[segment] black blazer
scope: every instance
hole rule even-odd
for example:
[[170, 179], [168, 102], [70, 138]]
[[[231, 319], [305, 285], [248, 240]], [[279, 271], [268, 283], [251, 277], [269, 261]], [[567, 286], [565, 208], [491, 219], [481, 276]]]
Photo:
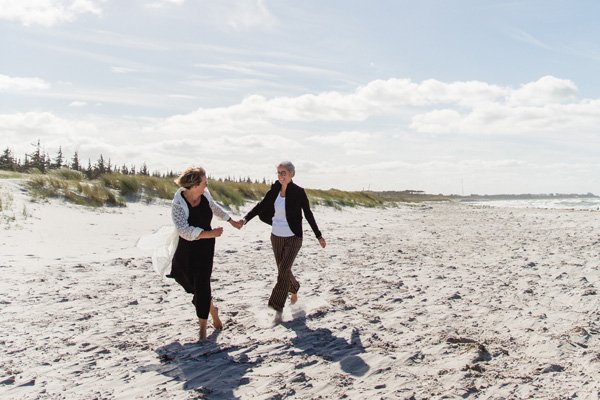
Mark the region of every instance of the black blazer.
[[[286, 189], [286, 200], [285, 205], [287, 222], [292, 232], [299, 237], [303, 237], [302, 222], [302, 210], [317, 239], [320, 239], [322, 236], [315, 220], [309, 204], [308, 198], [303, 188], [290, 181]], [[265, 223], [272, 225], [272, 220], [275, 213], [275, 201], [281, 189], [281, 183], [277, 180], [271, 187], [262, 200], [251, 209], [244, 218], [248, 222], [257, 215]]]

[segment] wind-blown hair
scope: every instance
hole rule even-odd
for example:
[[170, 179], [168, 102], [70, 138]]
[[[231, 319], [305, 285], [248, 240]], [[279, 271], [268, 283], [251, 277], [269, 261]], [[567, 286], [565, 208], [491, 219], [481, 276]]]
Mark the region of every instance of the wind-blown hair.
[[206, 171], [201, 167], [189, 167], [177, 178], [174, 181], [177, 185], [183, 188], [188, 189], [192, 187], [201, 183], [202, 182], [202, 178], [206, 176]]

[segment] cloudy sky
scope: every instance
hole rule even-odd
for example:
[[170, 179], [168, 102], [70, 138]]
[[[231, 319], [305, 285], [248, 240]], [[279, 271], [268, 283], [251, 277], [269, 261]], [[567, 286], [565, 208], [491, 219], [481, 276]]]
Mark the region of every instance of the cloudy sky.
[[577, 192], [600, 192], [600, 1], [423, 0], [328, 0], [126, 0], [0, 0], [0, 147], [10, 147], [18, 158], [31, 151], [38, 138], [52, 158], [60, 145], [68, 158], [77, 150], [82, 159], [95, 161], [101, 153], [116, 165], [147, 163], [152, 170], [179, 170], [189, 165], [203, 165], [211, 175], [275, 179], [275, 164], [287, 158], [297, 165], [296, 181], [304, 187], [355, 190], [423, 190], [429, 193], [466, 194]]

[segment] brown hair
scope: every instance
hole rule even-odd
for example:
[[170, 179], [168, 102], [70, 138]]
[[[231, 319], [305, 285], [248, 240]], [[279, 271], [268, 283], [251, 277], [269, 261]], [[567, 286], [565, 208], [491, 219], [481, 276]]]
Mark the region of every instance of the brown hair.
[[201, 167], [189, 167], [177, 178], [174, 181], [177, 185], [183, 188], [188, 189], [192, 187], [201, 183], [202, 182], [202, 178], [206, 176], [206, 171]]

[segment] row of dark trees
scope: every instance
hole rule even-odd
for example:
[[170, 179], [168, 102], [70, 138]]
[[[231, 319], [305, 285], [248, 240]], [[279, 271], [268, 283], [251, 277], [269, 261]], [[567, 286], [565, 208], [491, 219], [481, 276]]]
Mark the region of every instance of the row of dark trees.
[[[13, 151], [8, 147], [4, 150], [0, 156], [0, 170], [20, 172], [26, 172], [37, 171], [44, 173], [54, 170], [65, 168], [81, 172], [89, 179], [96, 179], [103, 174], [118, 173], [126, 175], [138, 175], [171, 178], [175, 178], [178, 174], [172, 171], [165, 173], [158, 171], [150, 172], [145, 162], [140, 167], [123, 165], [119, 167], [113, 165], [110, 158], [106, 161], [102, 153], [93, 165], [90, 158], [88, 158], [86, 167], [82, 164], [77, 151], [75, 152], [70, 160], [66, 158], [60, 145], [55, 157], [51, 158], [41, 145], [39, 139], [36, 144], [32, 145], [35, 149], [30, 153], [26, 153], [23, 159], [19, 159], [15, 157]], [[217, 180], [229, 182], [243, 182], [252, 183], [251, 177], [243, 178], [237, 178], [227, 177], [227, 178]], [[267, 183], [264, 177], [261, 183]], [[260, 183], [256, 179], [253, 183]]]
[[23, 159], [16, 158], [12, 150], [7, 147], [0, 156], [0, 170], [14, 171], [19, 172], [28, 172], [36, 170], [42, 173], [46, 173], [52, 170], [64, 168], [82, 172], [89, 179], [95, 179], [104, 174], [111, 173], [119, 173], [127, 175], [140, 175], [162, 177], [173, 177], [177, 175], [172, 171], [162, 174], [158, 171], [150, 172], [145, 162], [141, 167], [123, 165], [119, 167], [112, 164], [111, 159], [106, 160], [102, 154], [93, 165], [90, 158], [87, 161], [87, 166], [83, 164], [77, 151], [75, 152], [70, 160], [65, 156], [60, 145], [55, 157], [51, 158], [47, 152], [43, 149], [39, 140], [34, 146], [34, 150], [30, 153], [26, 153]]

